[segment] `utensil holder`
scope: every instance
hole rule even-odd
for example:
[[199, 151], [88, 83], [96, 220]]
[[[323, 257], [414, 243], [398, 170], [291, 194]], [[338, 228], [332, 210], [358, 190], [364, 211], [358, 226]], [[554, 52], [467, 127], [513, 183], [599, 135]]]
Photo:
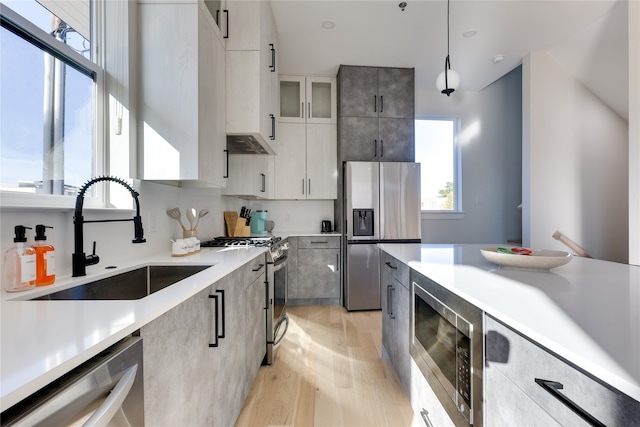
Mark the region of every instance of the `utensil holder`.
[[197, 230], [183, 230], [183, 238], [197, 237]]
[[239, 218], [237, 212], [224, 212], [225, 224], [226, 222], [227, 235], [230, 237], [246, 237], [250, 236], [250, 226], [246, 225], [246, 218]]

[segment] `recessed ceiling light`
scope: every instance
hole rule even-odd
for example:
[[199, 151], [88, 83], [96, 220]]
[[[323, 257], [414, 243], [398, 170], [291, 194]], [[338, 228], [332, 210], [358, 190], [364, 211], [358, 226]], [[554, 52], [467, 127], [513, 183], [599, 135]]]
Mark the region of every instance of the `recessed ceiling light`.
[[329, 29], [333, 29], [335, 26], [335, 22], [331, 21], [325, 21], [321, 23], [322, 28], [329, 30]]
[[492, 62], [495, 64], [497, 64], [501, 62], [505, 59], [505, 55], [501, 54], [497, 54], [492, 58]]
[[463, 37], [468, 38], [474, 37], [478, 32], [477, 30], [468, 30], [463, 33]]

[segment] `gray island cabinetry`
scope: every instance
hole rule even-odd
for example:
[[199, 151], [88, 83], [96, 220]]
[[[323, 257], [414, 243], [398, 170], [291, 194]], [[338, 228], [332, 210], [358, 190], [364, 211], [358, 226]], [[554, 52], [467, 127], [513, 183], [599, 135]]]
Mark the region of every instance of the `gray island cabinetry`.
[[532, 341], [490, 316], [485, 314], [486, 339], [485, 388], [485, 414], [487, 426], [516, 425], [572, 426], [577, 425], [635, 426], [640, 425], [640, 404], [624, 394], [603, 384], [580, 370], [572, 366]]
[[290, 258], [288, 280], [288, 304], [297, 305], [338, 304], [340, 300], [340, 235], [323, 235], [321, 236], [311, 236], [289, 237], [290, 247], [289, 254]]
[[265, 257], [261, 255], [215, 283], [141, 328], [140, 333], [144, 341], [145, 420], [148, 425], [233, 425], [239, 414], [246, 396], [258, 370], [266, 349], [264, 314], [264, 273]]
[[409, 394], [411, 387], [411, 357], [409, 353], [410, 305], [410, 290], [409, 267], [388, 254], [381, 252], [381, 280], [382, 334], [383, 355], [387, 354], [406, 393]]

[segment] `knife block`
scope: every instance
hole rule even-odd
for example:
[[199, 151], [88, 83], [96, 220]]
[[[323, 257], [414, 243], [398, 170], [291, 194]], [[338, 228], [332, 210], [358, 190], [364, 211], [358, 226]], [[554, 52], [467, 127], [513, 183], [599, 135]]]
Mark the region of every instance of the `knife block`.
[[226, 227], [228, 237], [250, 237], [250, 226], [246, 225], [246, 218], [239, 218], [237, 212], [233, 212], [225, 211], [224, 216]]

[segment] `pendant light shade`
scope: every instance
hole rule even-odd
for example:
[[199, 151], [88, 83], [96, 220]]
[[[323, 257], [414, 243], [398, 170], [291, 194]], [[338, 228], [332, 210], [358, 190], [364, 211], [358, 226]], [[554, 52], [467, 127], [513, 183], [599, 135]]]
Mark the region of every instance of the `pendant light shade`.
[[445, 60], [445, 70], [439, 74], [436, 80], [436, 88], [442, 93], [448, 96], [458, 88], [460, 83], [460, 78], [457, 72], [451, 69], [449, 50], [449, 37], [450, 29], [449, 31], [450, 11], [450, 0], [447, 0], [447, 56]]

